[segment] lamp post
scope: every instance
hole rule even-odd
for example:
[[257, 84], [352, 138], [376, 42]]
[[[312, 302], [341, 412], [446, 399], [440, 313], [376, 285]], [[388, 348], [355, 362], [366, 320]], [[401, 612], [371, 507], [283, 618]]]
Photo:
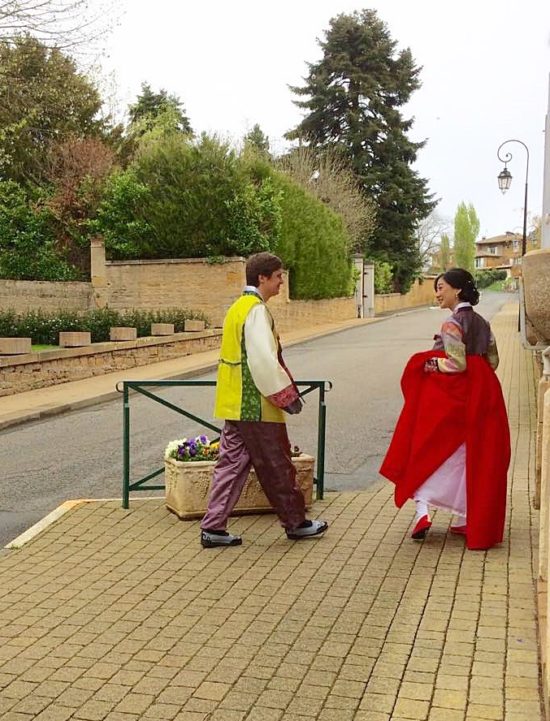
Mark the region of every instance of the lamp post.
[[506, 152], [505, 156], [501, 158], [500, 151], [507, 143], [519, 143], [526, 150], [526, 167], [525, 186], [524, 201], [523, 224], [522, 247], [522, 257], [526, 252], [527, 230], [527, 212], [528, 190], [529, 151], [526, 145], [522, 141], [515, 139], [510, 139], [503, 142], [499, 147], [497, 151], [497, 156], [500, 161], [504, 163], [504, 169], [498, 174], [498, 185], [503, 194], [510, 188], [512, 176], [506, 165], [513, 157], [510, 152]]

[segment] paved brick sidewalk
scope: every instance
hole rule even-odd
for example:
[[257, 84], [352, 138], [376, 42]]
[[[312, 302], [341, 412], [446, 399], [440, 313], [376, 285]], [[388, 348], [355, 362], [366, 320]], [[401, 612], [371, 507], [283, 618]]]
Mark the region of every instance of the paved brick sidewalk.
[[0, 555], [0, 721], [133, 720], [222, 721], [482, 721], [537, 721], [541, 718], [536, 630], [534, 572], [538, 516], [530, 507], [533, 477], [533, 372], [530, 354], [519, 347], [514, 306], [510, 306], [493, 321], [502, 354], [501, 378], [509, 406], [514, 453], [507, 536], [503, 545], [488, 552], [465, 552], [462, 538], [447, 534], [449, 515], [437, 513], [432, 531], [422, 544], [409, 540], [412, 508], [394, 509], [391, 485], [380, 483], [368, 492], [331, 494], [313, 510], [332, 524], [325, 538], [297, 543], [287, 541], [271, 515], [236, 518], [231, 527], [245, 535], [243, 547], [203, 551], [198, 544], [198, 522], [180, 522], [157, 500], [134, 500], [128, 513], [116, 502], [85, 503], [73, 509], [21, 549]]

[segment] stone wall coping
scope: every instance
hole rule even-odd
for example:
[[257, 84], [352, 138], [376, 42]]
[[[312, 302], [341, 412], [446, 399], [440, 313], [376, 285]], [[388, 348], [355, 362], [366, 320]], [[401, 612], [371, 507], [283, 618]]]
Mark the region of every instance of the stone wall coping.
[[158, 265], [181, 264], [208, 264], [213, 266], [218, 265], [223, 265], [236, 262], [241, 263], [246, 262], [246, 258], [236, 256], [234, 257], [227, 257], [221, 258], [214, 263], [209, 263], [208, 258], [198, 258], [154, 259], [128, 260], [117, 260], [105, 261], [105, 266], [143, 265]]
[[169, 345], [178, 341], [195, 340], [205, 337], [221, 337], [222, 331], [221, 327], [198, 332], [184, 332], [176, 333], [170, 336], [154, 337], [150, 336], [140, 337], [132, 341], [123, 341], [94, 343], [88, 346], [48, 350], [16, 356], [0, 356], [0, 368], [9, 366], [40, 363], [42, 361], [47, 361], [93, 355], [121, 350], [127, 351], [133, 348], [141, 348], [150, 346]]

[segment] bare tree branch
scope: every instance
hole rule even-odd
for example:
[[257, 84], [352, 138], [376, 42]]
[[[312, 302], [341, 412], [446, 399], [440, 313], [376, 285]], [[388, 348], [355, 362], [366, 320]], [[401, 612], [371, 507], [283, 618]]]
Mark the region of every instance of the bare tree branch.
[[101, 0], [91, 3], [87, 0], [0, 0], [0, 42], [7, 42], [15, 36], [30, 34], [49, 47], [80, 52], [92, 52], [95, 44], [109, 31], [116, 20], [114, 0]]
[[450, 222], [446, 219], [441, 217], [437, 212], [434, 211], [420, 222], [416, 230], [416, 240], [423, 268], [430, 265], [432, 254], [438, 250], [442, 234], [449, 233]]

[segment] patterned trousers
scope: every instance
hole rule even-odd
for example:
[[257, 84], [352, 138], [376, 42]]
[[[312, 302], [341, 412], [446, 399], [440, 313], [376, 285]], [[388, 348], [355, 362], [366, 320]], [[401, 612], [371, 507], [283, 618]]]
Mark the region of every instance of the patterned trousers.
[[226, 421], [221, 436], [219, 459], [214, 470], [207, 511], [201, 522], [201, 529], [224, 530], [230, 515], [241, 494], [252, 464], [263, 491], [277, 514], [284, 528], [293, 530], [305, 520], [305, 505], [303, 495], [296, 482], [296, 470], [290, 457], [290, 444], [285, 423], [236, 421]]

